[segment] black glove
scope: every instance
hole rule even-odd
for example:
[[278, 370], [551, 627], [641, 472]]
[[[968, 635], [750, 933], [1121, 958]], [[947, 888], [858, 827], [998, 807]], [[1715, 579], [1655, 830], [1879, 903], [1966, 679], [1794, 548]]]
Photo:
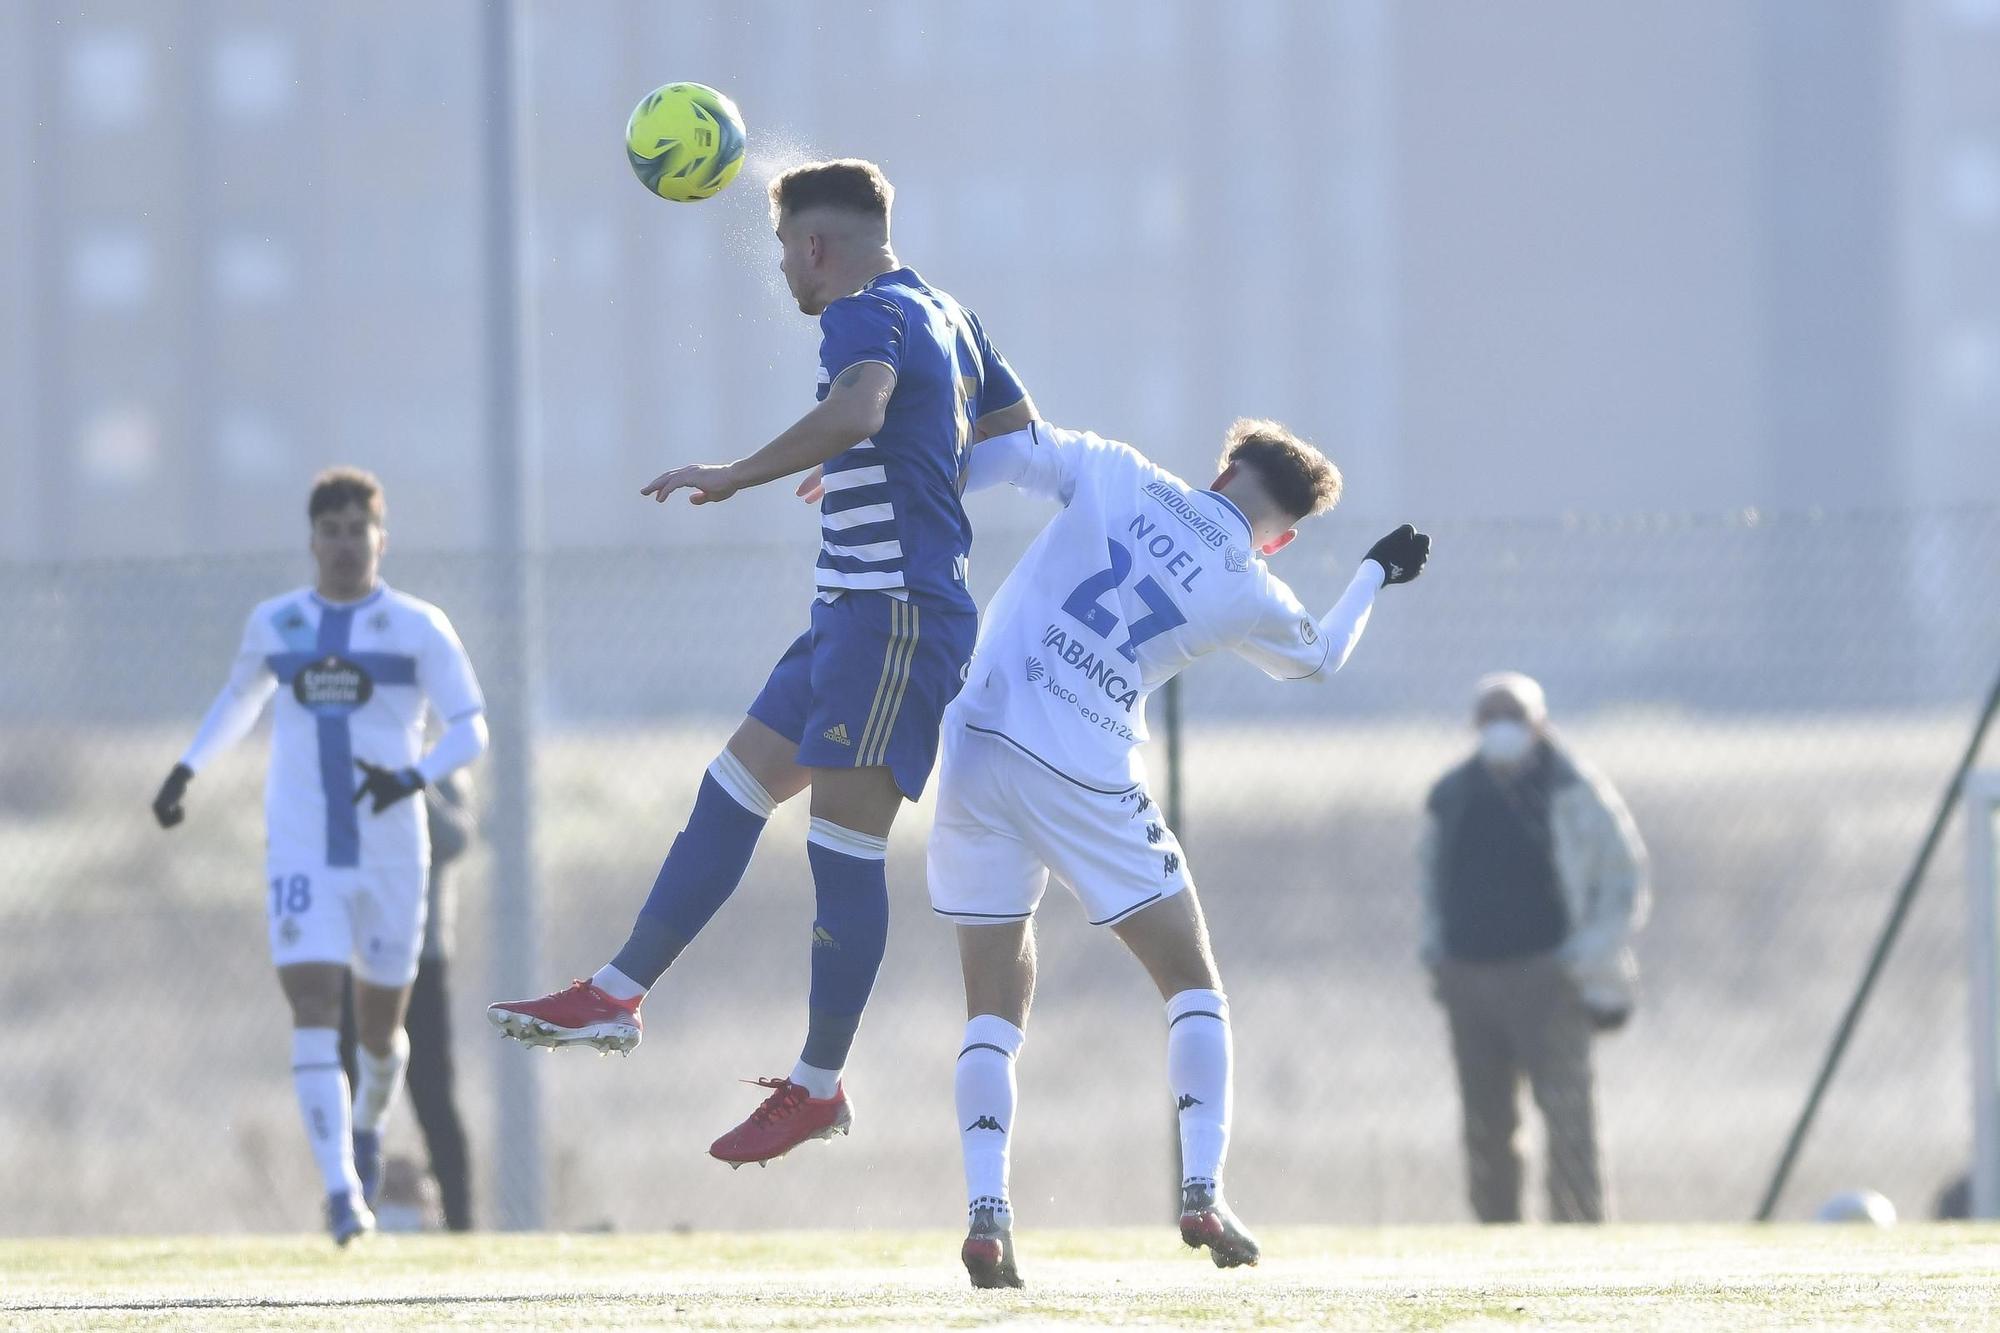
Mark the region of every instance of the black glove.
[[183, 821], [185, 817], [182, 801], [188, 785], [195, 773], [184, 764], [177, 763], [163, 783], [152, 804], [152, 810], [160, 826], [164, 829], [171, 829]]
[[365, 797], [373, 796], [372, 813], [380, 814], [400, 801], [423, 789], [425, 781], [414, 768], [394, 770], [372, 764], [364, 760], [356, 760], [356, 766], [364, 772], [365, 776], [352, 801], [358, 806]]
[[1413, 581], [1422, 573], [1430, 553], [1431, 539], [1428, 535], [1417, 532], [1411, 524], [1405, 524], [1375, 543], [1364, 558], [1376, 561], [1386, 571], [1385, 586]]

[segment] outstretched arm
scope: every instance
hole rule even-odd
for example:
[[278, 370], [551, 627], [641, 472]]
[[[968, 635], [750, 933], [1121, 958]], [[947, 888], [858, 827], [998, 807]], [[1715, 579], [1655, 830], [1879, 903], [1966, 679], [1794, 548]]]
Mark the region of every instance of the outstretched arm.
[[1266, 605], [1258, 623], [1237, 647], [1238, 652], [1274, 678], [1289, 680], [1327, 680], [1344, 666], [1367, 626], [1378, 593], [1384, 587], [1413, 580], [1425, 569], [1431, 538], [1406, 524], [1373, 545], [1337, 603], [1317, 620], [1305, 614], [1293, 593], [1273, 575], [1266, 593]]
[[1089, 433], [1069, 430], [1036, 420], [1026, 428], [984, 440], [973, 447], [966, 465], [964, 491], [968, 493], [1008, 483], [1022, 490], [1067, 505], [1074, 498], [1080, 477], [1099, 469], [1145, 467], [1143, 457], [1130, 446]]
[[640, 491], [661, 503], [678, 490], [689, 489], [694, 504], [716, 503], [727, 499], [739, 490], [760, 485], [816, 467], [875, 434], [882, 427], [897, 373], [883, 362], [869, 361], [851, 366], [834, 379], [824, 400], [756, 453], [728, 464], [698, 464], [672, 469], [657, 477]]

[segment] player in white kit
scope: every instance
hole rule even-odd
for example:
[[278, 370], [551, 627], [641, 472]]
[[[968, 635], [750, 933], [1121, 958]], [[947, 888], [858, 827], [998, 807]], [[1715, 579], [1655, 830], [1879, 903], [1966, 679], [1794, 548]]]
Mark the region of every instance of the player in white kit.
[[[317, 582], [259, 604], [250, 614], [229, 678], [152, 806], [163, 829], [181, 823], [186, 790], [195, 773], [252, 729], [267, 700], [276, 697], [267, 792], [266, 906], [272, 955], [294, 1018], [292, 1073], [307, 1133], [327, 1190], [328, 1228], [341, 1245], [374, 1226], [370, 1206], [380, 1170], [380, 1131], [409, 1059], [402, 1021], [423, 938], [429, 846], [422, 801], [407, 799], [482, 754], [488, 742], [481, 691], [461, 643], [442, 610], [378, 582], [386, 538], [382, 489], [372, 474], [339, 468], [317, 477], [307, 504]], [[354, 977], [359, 1076], [351, 1104], [338, 1050], [342, 990], [350, 966]], [[427, 704], [446, 724], [428, 754], [423, 748]]]
[[1258, 1245], [1224, 1205], [1219, 1179], [1229, 1131], [1231, 1066], [1228, 1008], [1181, 847], [1147, 792], [1137, 745], [1146, 740], [1145, 703], [1151, 692], [1205, 653], [1232, 650], [1280, 680], [1325, 680], [1341, 667], [1363, 631], [1380, 588], [1419, 576], [1431, 541], [1407, 524], [1375, 544], [1333, 609], [1315, 618], [1263, 561], [1292, 541], [1299, 520], [1332, 507], [1342, 488], [1337, 468], [1276, 422], [1244, 420], [1232, 426], [1213, 487], [1197, 490], [1126, 445], [1041, 424], [978, 444], [971, 458], [967, 489], [1005, 482], [1063, 504], [987, 607], [967, 683], [945, 716], [938, 807], [927, 859], [933, 910], [958, 924], [969, 1017], [955, 1077], [971, 1226], [961, 1255], [975, 1286], [1019, 1286], [1006, 1181], [1016, 1098], [1014, 1068], [1032, 995], [1036, 963], [1032, 919], [1051, 871], [1073, 891], [1093, 924], [1109, 925], [1147, 969], [1166, 1002], [1169, 1078], [1179, 1115], [1183, 1168], [1181, 1235], [1223, 1267], [1257, 1263]]

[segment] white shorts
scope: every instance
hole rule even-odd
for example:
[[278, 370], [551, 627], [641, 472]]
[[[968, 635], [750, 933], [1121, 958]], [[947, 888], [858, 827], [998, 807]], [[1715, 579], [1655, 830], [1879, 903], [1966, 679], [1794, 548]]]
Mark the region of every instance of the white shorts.
[[934, 912], [964, 926], [1028, 920], [1038, 908], [1050, 871], [1072, 890], [1093, 925], [1110, 925], [1189, 885], [1181, 845], [1142, 786], [1121, 793], [1100, 791], [1062, 775], [1001, 737], [973, 732], [951, 719], [943, 737], [937, 813], [927, 851], [927, 877]]
[[267, 868], [265, 897], [272, 957], [278, 968], [300, 963], [328, 963], [350, 967], [361, 982], [382, 987], [402, 987], [414, 982], [424, 933], [427, 871], [422, 867], [299, 868], [273, 864]]

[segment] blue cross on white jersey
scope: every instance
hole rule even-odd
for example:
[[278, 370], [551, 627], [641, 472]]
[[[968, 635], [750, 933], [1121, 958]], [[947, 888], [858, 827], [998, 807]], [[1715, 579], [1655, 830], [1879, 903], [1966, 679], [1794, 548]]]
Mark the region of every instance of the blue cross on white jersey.
[[[382, 586], [357, 603], [332, 603], [306, 588], [260, 604], [251, 614], [225, 691], [256, 707], [275, 693], [272, 753], [265, 796], [270, 859], [295, 867], [317, 864], [329, 867], [424, 865], [429, 859], [422, 801], [404, 801], [377, 816], [353, 801], [360, 777], [357, 759], [395, 770], [415, 765], [422, 753], [427, 702], [448, 724], [483, 710], [483, 698], [462, 645], [442, 611], [427, 603]], [[220, 746], [205, 728], [183, 761], [198, 771]]]

